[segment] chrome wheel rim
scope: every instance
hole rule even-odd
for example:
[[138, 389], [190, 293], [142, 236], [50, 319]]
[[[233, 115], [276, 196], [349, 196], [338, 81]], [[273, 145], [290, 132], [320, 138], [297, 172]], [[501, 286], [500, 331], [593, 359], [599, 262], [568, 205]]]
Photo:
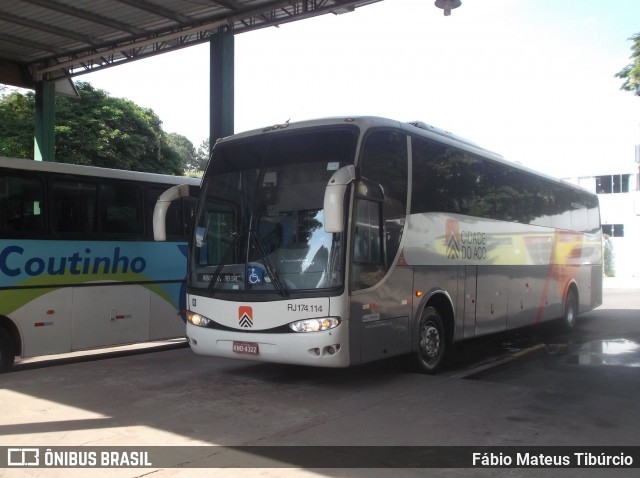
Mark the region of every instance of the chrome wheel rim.
[[420, 348], [426, 358], [430, 360], [437, 356], [440, 348], [440, 334], [437, 328], [433, 324], [429, 322], [424, 326], [422, 330], [420, 344]]

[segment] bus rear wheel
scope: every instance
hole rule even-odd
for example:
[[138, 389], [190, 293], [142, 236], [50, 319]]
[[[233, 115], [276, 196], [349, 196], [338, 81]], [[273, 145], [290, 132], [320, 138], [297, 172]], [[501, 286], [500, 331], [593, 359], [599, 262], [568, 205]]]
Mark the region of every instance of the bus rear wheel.
[[568, 290], [564, 306], [564, 310], [562, 319], [562, 327], [566, 330], [571, 330], [575, 327], [576, 321], [576, 317], [578, 313], [578, 303], [576, 291], [573, 288]]
[[437, 309], [433, 307], [427, 307], [422, 314], [419, 325], [417, 338], [418, 340], [417, 349], [414, 353], [414, 363], [421, 372], [430, 374], [438, 371], [442, 366], [445, 360], [446, 346], [446, 333], [442, 319]]
[[0, 371], [8, 370], [13, 365], [15, 357], [15, 351], [12, 340], [9, 334], [4, 329], [0, 328]]

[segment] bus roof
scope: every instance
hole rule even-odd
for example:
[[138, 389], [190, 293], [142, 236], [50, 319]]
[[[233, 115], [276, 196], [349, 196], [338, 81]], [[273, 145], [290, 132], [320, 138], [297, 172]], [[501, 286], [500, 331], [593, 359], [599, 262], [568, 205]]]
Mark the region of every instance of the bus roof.
[[52, 162], [36, 161], [28, 159], [0, 157], [0, 168], [7, 168], [28, 171], [48, 172], [64, 174], [70, 174], [94, 177], [118, 179], [152, 183], [175, 184], [184, 184], [199, 185], [202, 179], [196, 178], [133, 171], [121, 170], [90, 166]]

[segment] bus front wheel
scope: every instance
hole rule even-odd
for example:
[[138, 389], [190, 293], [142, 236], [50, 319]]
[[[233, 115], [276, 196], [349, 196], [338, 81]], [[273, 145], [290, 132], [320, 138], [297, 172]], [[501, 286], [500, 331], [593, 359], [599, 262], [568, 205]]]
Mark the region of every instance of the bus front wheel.
[[0, 372], [9, 369], [13, 365], [15, 357], [15, 352], [12, 340], [10, 336], [7, 331], [0, 327]]
[[417, 340], [418, 340], [417, 349], [414, 353], [414, 362], [417, 366], [419, 370], [425, 373], [433, 373], [437, 372], [444, 362], [446, 349], [446, 333], [443, 321], [437, 309], [433, 307], [427, 307], [422, 314], [419, 325]]

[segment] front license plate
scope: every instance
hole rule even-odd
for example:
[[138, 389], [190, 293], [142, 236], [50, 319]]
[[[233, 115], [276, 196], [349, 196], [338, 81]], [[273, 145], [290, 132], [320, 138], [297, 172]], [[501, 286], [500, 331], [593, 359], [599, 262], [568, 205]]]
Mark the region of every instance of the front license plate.
[[239, 354], [258, 355], [259, 351], [258, 343], [248, 342], [242, 342], [234, 341], [232, 351]]

